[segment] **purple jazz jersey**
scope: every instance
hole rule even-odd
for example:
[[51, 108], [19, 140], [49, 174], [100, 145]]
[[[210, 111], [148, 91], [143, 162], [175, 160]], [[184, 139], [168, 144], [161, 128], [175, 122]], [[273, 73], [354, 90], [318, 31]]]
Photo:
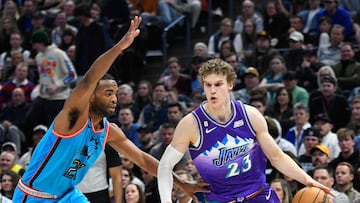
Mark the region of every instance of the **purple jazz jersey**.
[[259, 144], [255, 138], [255, 132], [252, 127], [247, 116], [243, 103], [239, 101], [232, 101], [231, 105], [232, 109], [232, 114], [231, 119], [225, 123], [220, 123], [213, 119], [205, 110], [203, 104], [192, 112], [197, 121], [200, 133], [200, 141], [198, 146], [190, 146], [189, 150], [194, 163], [197, 169], [204, 181], [210, 184], [211, 193], [205, 195], [208, 201], [226, 202], [234, 200], [240, 197], [244, 197], [255, 192], [266, 185], [265, 178], [266, 158]]

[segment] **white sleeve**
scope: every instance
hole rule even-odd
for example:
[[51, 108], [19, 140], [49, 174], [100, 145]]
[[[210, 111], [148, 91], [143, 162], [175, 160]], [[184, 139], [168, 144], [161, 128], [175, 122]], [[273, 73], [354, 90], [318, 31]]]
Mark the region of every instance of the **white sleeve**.
[[166, 149], [159, 163], [158, 170], [157, 169], [158, 183], [158, 187], [161, 200], [162, 203], [170, 203], [172, 202], [171, 193], [172, 195], [173, 181], [172, 171], [175, 165], [176, 164], [180, 161], [184, 154], [180, 152], [176, 149], [170, 145], [166, 148]]

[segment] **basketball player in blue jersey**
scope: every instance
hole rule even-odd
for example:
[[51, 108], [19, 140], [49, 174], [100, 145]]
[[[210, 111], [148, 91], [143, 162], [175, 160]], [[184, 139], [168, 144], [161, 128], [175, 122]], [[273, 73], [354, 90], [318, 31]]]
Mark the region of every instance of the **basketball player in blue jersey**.
[[282, 152], [268, 132], [266, 121], [258, 110], [239, 101], [230, 100], [230, 93], [237, 75], [230, 65], [219, 59], [212, 59], [202, 65], [199, 71], [200, 82], [203, 86], [207, 100], [191, 113], [185, 116], [179, 123], [176, 129], [172, 143], [168, 146], [160, 161], [158, 172], [158, 181], [161, 203], [171, 203], [171, 193], [173, 186], [172, 170], [174, 166], [181, 158], [187, 149], [189, 150], [194, 163], [200, 175], [204, 181], [210, 184], [210, 193], [204, 194], [208, 203], [232, 203], [241, 202], [264, 203], [276, 203], [280, 202], [275, 192], [270, 188], [265, 179], [266, 157], [270, 160], [272, 165], [288, 176], [306, 185], [318, 187], [331, 194], [330, 189], [312, 179], [290, 158]]
[[[114, 124], [108, 122], [106, 117], [114, 113], [117, 101], [116, 95], [118, 89], [116, 81], [106, 74], [116, 57], [125, 49], [132, 44], [133, 40], [139, 33], [138, 26], [142, 19], [136, 16], [131, 22], [129, 30], [119, 42], [96, 60], [66, 101], [62, 110], [57, 116], [33, 153], [32, 158], [25, 173], [19, 181], [12, 201], [17, 203], [26, 202], [40, 202], [77, 203], [88, 202], [87, 198], [74, 186], [81, 181], [88, 170], [94, 163], [103, 150], [106, 141], [116, 150], [128, 158], [139, 166], [153, 175], [156, 175], [156, 170], [158, 165], [158, 161], [140, 150], [130, 141], [126, 137], [122, 131]], [[178, 182], [179, 186], [190, 192], [201, 188], [197, 185], [189, 185], [184, 183]]]

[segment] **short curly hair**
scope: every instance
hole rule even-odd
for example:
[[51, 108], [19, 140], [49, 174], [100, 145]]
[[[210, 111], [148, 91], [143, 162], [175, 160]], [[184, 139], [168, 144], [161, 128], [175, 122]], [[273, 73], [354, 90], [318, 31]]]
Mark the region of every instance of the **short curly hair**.
[[226, 76], [227, 82], [231, 84], [234, 84], [237, 76], [235, 71], [233, 67], [229, 64], [221, 59], [217, 58], [209, 60], [203, 64], [199, 70], [199, 80], [202, 85], [204, 85], [204, 78], [209, 75], [214, 73], [215, 74], [223, 75]]

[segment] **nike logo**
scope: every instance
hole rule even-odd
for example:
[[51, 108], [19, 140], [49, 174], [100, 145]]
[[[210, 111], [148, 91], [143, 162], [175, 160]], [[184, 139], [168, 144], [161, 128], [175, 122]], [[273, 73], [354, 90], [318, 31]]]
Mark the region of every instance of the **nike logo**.
[[218, 127], [214, 127], [210, 129], [206, 128], [205, 131], [207, 134], [211, 132], [217, 128]]
[[266, 200], [269, 200], [271, 195], [271, 190], [269, 190], [269, 192], [265, 197]]

